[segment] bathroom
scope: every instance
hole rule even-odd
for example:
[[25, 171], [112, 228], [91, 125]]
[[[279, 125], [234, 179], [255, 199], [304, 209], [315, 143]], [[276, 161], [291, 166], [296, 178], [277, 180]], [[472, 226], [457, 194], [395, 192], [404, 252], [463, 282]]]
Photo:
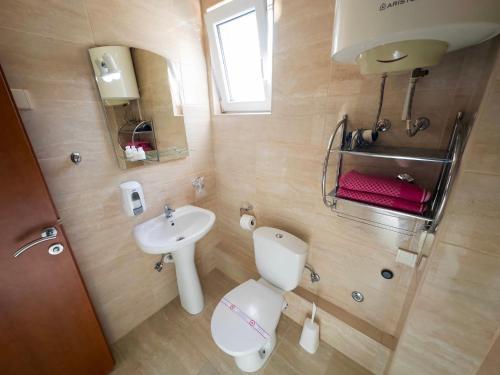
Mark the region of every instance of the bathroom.
[[[2, 151], [2, 216], [5, 238], [1, 241], [0, 284], [1, 347], [0, 368], [2, 374], [274, 374], [500, 374], [500, 123], [500, 6], [497, 0], [466, 1], [443, 0], [441, 6], [430, 0], [389, 2], [352, 0], [178, 0], [174, 1], [2, 0], [0, 8], [0, 64], [3, 74], [2, 112], [6, 152]], [[217, 17], [227, 19], [247, 14], [241, 10], [255, 9], [260, 42], [253, 46], [262, 57], [257, 70], [264, 99], [260, 105], [235, 106], [227, 99], [216, 34]], [[398, 39], [366, 40], [372, 29], [391, 36], [407, 27], [397, 17], [419, 16], [414, 27], [449, 23], [451, 31], [442, 33], [461, 46], [433, 58], [433, 63], [390, 71], [366, 72], [380, 66], [357, 56], [366, 50]], [[358, 204], [338, 197], [338, 170], [344, 174], [352, 170], [368, 175], [389, 176], [399, 184], [424, 187], [433, 194], [432, 220], [421, 220], [421, 213], [400, 213], [370, 204]], [[369, 157], [340, 146], [360, 128], [370, 132], [381, 122], [372, 145], [362, 145], [361, 151], [393, 146], [416, 150], [426, 159]], [[250, 341], [239, 329], [255, 330], [269, 324], [274, 346], [258, 345], [254, 363], [243, 363], [223, 342], [233, 332], [236, 347], [246, 347]], [[135, 95], [112, 102], [101, 79], [105, 69], [135, 76]], [[176, 236], [168, 251], [149, 246], [140, 238], [157, 221]], [[272, 322], [261, 314], [254, 328], [246, 327], [244, 302], [256, 309], [273, 306]], [[235, 303], [233, 291], [243, 285], [251, 289], [238, 304], [244, 315], [227, 310], [223, 297]], [[139, 68], [141, 55], [161, 62], [161, 72]], [[235, 31], [228, 40], [249, 54], [251, 43]], [[279, 294], [271, 278], [285, 273], [292, 283]], [[125, 46], [130, 69], [121, 71], [121, 58], [108, 59]], [[440, 161], [424, 150], [444, 150], [461, 143]], [[240, 72], [238, 81], [252, 86], [256, 71]], [[257, 305], [252, 287], [274, 295]], [[392, 22], [358, 29], [377, 17], [388, 17]], [[139, 142], [133, 136], [143, 133], [133, 156], [124, 151]], [[353, 56], [349, 43], [366, 46]], [[294, 254], [275, 244], [284, 238]], [[14, 253], [33, 241], [41, 241], [14, 257]], [[465, 128], [456, 142], [455, 123]], [[441, 18], [453, 7], [464, 11]], [[431, 126], [413, 126], [426, 117]], [[239, 66], [253, 67], [234, 56]], [[420, 50], [440, 49], [439, 43]], [[245, 327], [228, 329], [229, 322]]]

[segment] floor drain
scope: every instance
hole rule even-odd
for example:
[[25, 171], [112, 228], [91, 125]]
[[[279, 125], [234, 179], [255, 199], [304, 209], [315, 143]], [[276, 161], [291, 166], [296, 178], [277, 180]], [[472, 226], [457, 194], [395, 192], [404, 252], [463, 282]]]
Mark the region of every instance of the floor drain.
[[363, 294], [361, 292], [357, 291], [353, 291], [352, 294], [352, 298], [357, 302], [363, 302], [364, 298]]
[[391, 270], [387, 269], [383, 269], [381, 272], [382, 277], [386, 279], [392, 279], [394, 277], [394, 273]]

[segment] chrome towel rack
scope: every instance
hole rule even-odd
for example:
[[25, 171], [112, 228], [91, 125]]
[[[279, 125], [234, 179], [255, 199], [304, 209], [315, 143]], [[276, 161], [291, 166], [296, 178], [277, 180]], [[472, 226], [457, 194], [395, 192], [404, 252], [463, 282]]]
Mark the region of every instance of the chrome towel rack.
[[[400, 148], [377, 146], [370, 146], [353, 150], [349, 150], [345, 143], [348, 120], [346, 113], [335, 127], [329, 140], [323, 165], [321, 186], [323, 202], [325, 206], [338, 213], [340, 217], [355, 218], [357, 217], [339, 209], [338, 204], [340, 202], [374, 210], [378, 214], [407, 219], [415, 219], [423, 225], [417, 226], [419, 231], [423, 230], [431, 233], [435, 232], [442, 218], [452, 185], [457, 172], [465, 138], [465, 131], [463, 123], [464, 113], [458, 112], [448, 146], [446, 150], [435, 150], [411, 148]], [[432, 163], [438, 163], [442, 165], [439, 177], [429, 209], [425, 214], [420, 215], [392, 209], [338, 197], [339, 179], [341, 175], [343, 158], [344, 154], [360, 157], [382, 158]], [[339, 153], [336, 168], [335, 186], [328, 192], [327, 185], [327, 178], [331, 153]], [[385, 228], [408, 234], [416, 233], [411, 230], [399, 228]], [[385, 223], [376, 226], [386, 227]], [[334, 148], [336, 140], [339, 146]], [[366, 222], [364, 218], [357, 218]]]

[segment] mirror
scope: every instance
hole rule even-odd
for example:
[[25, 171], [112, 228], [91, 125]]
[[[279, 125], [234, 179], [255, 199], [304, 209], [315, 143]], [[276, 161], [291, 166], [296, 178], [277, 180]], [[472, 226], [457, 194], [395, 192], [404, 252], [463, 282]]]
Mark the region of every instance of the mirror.
[[183, 114], [183, 95], [179, 67], [164, 57], [146, 50], [121, 46], [104, 46], [88, 49], [95, 77], [106, 117], [107, 124], [119, 166], [124, 169], [132, 168], [150, 163], [161, 162], [183, 158], [189, 156]]

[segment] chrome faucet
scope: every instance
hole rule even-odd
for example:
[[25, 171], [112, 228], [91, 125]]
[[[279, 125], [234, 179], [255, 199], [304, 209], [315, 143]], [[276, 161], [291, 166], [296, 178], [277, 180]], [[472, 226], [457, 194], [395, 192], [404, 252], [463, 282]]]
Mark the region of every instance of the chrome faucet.
[[172, 221], [174, 219], [174, 215], [175, 209], [172, 208], [167, 205], [165, 205], [164, 210], [165, 218], [170, 221]]

